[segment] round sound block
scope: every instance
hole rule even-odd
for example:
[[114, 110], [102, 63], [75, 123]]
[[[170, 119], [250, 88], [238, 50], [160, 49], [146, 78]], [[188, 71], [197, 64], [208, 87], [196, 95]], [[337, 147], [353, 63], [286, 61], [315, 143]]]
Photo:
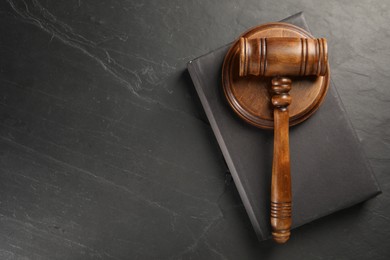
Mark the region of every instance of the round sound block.
[[[257, 127], [267, 129], [272, 129], [274, 125], [273, 120], [273, 109], [271, 103], [271, 94], [269, 93], [271, 86], [271, 78], [250, 76], [246, 77], [239, 77], [239, 43], [237, 40], [229, 50], [225, 57], [222, 72], [222, 84], [225, 96], [228, 102], [238, 116], [247, 122]], [[292, 88], [290, 92], [292, 101], [288, 108], [290, 117], [288, 125], [292, 126], [302, 122], [312, 115], [318, 108], [324, 99], [329, 86], [330, 76], [328, 67], [327, 74], [323, 76], [295, 77], [291, 77], [292, 83]], [[287, 37], [314, 38], [310, 33], [296, 26], [285, 23], [269, 23], [251, 29], [242, 35], [242, 37], [253, 38]]]

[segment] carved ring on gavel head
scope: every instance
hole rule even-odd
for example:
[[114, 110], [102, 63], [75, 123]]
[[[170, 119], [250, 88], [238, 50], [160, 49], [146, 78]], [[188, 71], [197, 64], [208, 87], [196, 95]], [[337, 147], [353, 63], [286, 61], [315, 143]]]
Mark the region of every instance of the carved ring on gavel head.
[[315, 39], [309, 33], [295, 26], [284, 23], [271, 23], [254, 28], [243, 35], [231, 48], [227, 54], [223, 65], [222, 80], [224, 92], [228, 102], [238, 116], [254, 126], [269, 129], [274, 128], [274, 142], [271, 187], [271, 205], [270, 216], [273, 239], [278, 243], [284, 243], [289, 239], [292, 220], [292, 200], [290, 166], [289, 137], [289, 125], [295, 125], [305, 120], [316, 111], [322, 102], [329, 86], [329, 73], [327, 44], [324, 38]]

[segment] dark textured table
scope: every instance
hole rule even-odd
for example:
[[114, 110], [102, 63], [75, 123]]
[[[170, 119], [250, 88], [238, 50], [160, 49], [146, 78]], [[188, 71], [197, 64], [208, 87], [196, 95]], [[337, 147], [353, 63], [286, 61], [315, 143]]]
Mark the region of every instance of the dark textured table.
[[[86, 1], [9, 0], [0, 2], [0, 259], [390, 259], [390, 227], [390, 47], [389, 42], [390, 6], [388, 1], [368, 1], [361, 3], [346, 1], [254, 1], [225, 1], [218, 3], [207, 1]], [[258, 243], [236, 190], [228, 174], [220, 151], [201, 107], [186, 69], [187, 61], [234, 40], [245, 29], [266, 22], [279, 20], [302, 10], [315, 36], [328, 38], [330, 48], [332, 76], [383, 191], [381, 195], [365, 203], [332, 215], [295, 230], [289, 243], [280, 247], [269, 241]]]

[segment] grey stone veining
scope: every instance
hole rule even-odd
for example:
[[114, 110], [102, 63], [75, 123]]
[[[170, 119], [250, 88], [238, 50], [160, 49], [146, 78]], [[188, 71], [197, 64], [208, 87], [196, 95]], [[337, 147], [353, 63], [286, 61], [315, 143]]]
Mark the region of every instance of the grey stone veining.
[[[390, 200], [389, 195], [390, 114], [389, 99], [390, 52], [388, 27], [390, 7], [386, 1], [357, 3], [346, 1], [227, 1], [212, 3], [208, 1], [67, 1], [7, 0], [0, 3], [0, 170], [0, 259], [292, 259], [369, 259], [385, 259], [389, 257], [388, 245]], [[260, 23], [278, 20], [303, 10], [313, 32], [328, 39], [331, 51], [332, 76], [384, 193], [375, 199], [357, 207], [339, 213], [298, 229], [288, 244], [280, 248], [269, 242], [258, 243], [232, 182], [225, 175], [226, 168], [211, 130], [204, 118], [191, 82], [185, 70], [186, 62], [233, 40], [244, 30]]]

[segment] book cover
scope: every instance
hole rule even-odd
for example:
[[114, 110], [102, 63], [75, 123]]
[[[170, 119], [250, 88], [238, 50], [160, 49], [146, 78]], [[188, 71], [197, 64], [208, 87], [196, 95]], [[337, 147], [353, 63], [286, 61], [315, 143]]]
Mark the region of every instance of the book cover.
[[[373, 174], [337, 92], [336, 86], [331, 82], [325, 101], [314, 115], [299, 125], [290, 128], [291, 176], [292, 180], [293, 212], [293, 228], [303, 225], [319, 218], [369, 199], [379, 193], [380, 189]], [[210, 53], [188, 62], [188, 69], [204, 109], [244, 205], [259, 240], [264, 240], [271, 237], [270, 217], [270, 194], [272, 167], [273, 139], [273, 131], [259, 129], [245, 123], [234, 114], [224, 98], [221, 83], [221, 73], [223, 61], [231, 43]], [[305, 30], [310, 31], [301, 12], [282, 21], [299, 26]]]

